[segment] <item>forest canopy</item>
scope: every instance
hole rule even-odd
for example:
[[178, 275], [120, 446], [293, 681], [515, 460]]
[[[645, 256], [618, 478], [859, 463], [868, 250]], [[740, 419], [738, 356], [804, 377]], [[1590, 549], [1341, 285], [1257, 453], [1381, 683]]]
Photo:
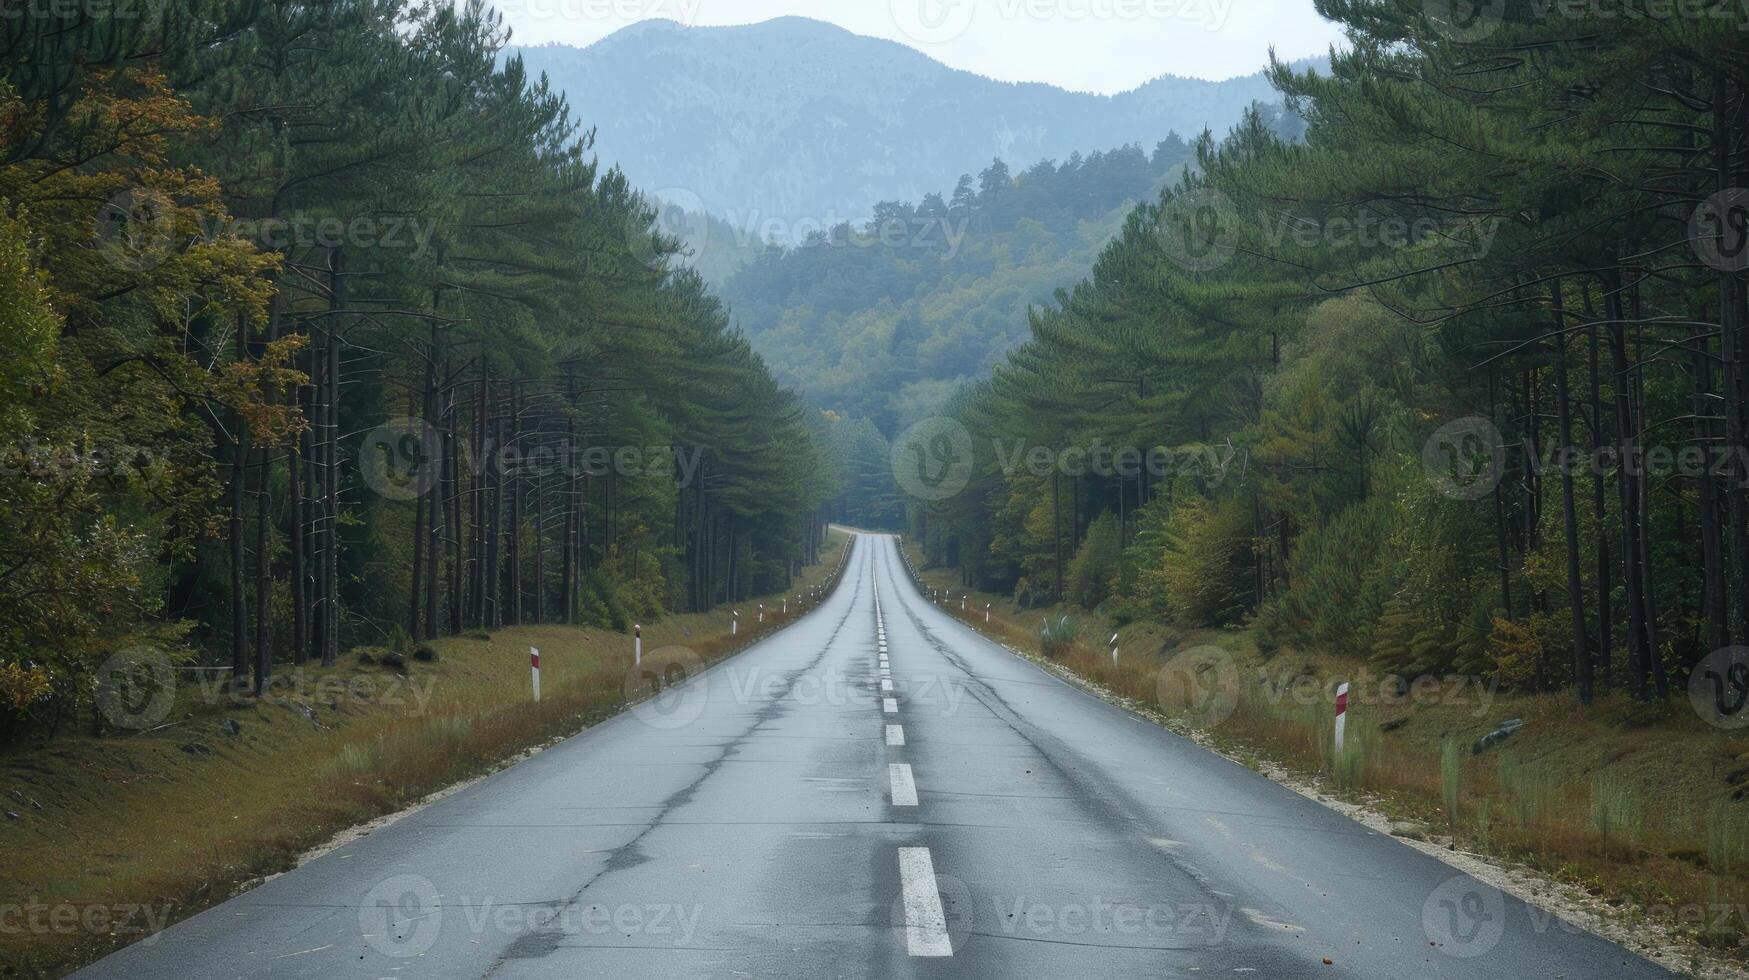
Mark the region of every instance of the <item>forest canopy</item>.
[[118, 651], [146, 643], [179, 659], [216, 663], [261, 691], [279, 663], [331, 662], [347, 647], [536, 621], [611, 624], [783, 588], [820, 543], [832, 477], [801, 404], [780, 385], [655, 223], [655, 208], [590, 153], [593, 135], [546, 83], [500, 55], [507, 33], [483, 5], [388, 0], [115, 2], [10, 6], [0, 25], [0, 402], [7, 465], [0, 469], [0, 730], [52, 724], [88, 703], [93, 669]]

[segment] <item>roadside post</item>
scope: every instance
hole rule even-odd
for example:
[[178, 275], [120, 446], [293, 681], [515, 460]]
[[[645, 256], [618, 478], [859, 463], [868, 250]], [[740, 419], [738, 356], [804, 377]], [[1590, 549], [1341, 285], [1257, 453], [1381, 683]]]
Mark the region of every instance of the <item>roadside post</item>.
[[634, 665], [641, 665], [641, 624], [634, 624]]
[[533, 701], [537, 704], [540, 700], [541, 689], [540, 654], [539, 649], [531, 646], [529, 650], [531, 667]]
[[1349, 685], [1346, 681], [1337, 687], [1335, 703], [1335, 718], [1334, 739], [1335, 751], [1339, 756], [1342, 751], [1344, 742], [1346, 714], [1349, 691]]
[[1113, 664], [1116, 665], [1119, 659], [1118, 634], [1114, 632], [1108, 641]]

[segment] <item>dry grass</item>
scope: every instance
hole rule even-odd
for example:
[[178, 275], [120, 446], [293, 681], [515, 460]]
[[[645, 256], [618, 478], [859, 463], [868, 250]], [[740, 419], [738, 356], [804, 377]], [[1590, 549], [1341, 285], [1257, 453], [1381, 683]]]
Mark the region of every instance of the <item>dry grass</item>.
[[[174, 921], [224, 898], [250, 879], [287, 868], [297, 855], [349, 826], [388, 813], [553, 738], [572, 734], [626, 707], [631, 637], [590, 627], [538, 626], [502, 630], [485, 639], [458, 637], [436, 641], [437, 662], [410, 661], [403, 673], [345, 657], [333, 669], [310, 669], [269, 702], [208, 697], [189, 687], [180, 692], [171, 727], [141, 735], [101, 738], [72, 735], [0, 757], [0, 806], [20, 816], [0, 823], [0, 908], [41, 903], [77, 908], [143, 906]], [[141, 936], [104, 934], [80, 927], [68, 930], [0, 930], [0, 976], [52, 975]], [[768, 598], [767, 623], [760, 629], [745, 612], [739, 636], [729, 637], [729, 610], [672, 616], [644, 627], [645, 650], [684, 644], [706, 662], [729, 655], [802, 613], [793, 604], [786, 618]], [[825, 580], [846, 538], [834, 533], [821, 565], [807, 570], [797, 591]], [[542, 650], [542, 702], [531, 703], [527, 647]], [[234, 737], [220, 727], [229, 720], [241, 726]]]
[[[1156, 625], [1132, 625], [1120, 631], [1120, 661], [1114, 665], [1106, 651], [1077, 644], [1052, 659], [1074, 673], [1205, 735], [1235, 757], [1270, 760], [1303, 777], [1317, 778], [1326, 792], [1374, 805], [1394, 818], [1421, 821], [1470, 849], [1531, 867], [1588, 890], [1621, 910], [1744, 962], [1749, 956], [1749, 738], [1713, 729], [1696, 717], [1681, 698], [1648, 709], [1614, 693], [1585, 710], [1563, 695], [1519, 695], [1442, 682], [1402, 697], [1380, 683], [1358, 684], [1351, 694], [1345, 752], [1337, 758], [1333, 745], [1333, 681], [1361, 675], [1360, 664], [1339, 658], [1289, 651], [1264, 659], [1243, 631], [1184, 633]], [[1004, 597], [976, 593], [975, 612], [950, 611], [1018, 649], [1038, 654], [1040, 618], [1082, 617], [1082, 636], [1102, 639], [1112, 631], [1079, 609], [1018, 610]], [[1186, 650], [1192, 659], [1227, 660], [1236, 676], [1231, 715], [1215, 725], [1185, 705], [1183, 680]], [[1517, 734], [1479, 755], [1472, 752], [1474, 741], [1511, 717], [1526, 722]], [[962, 592], [951, 570], [924, 573], [929, 583]], [[983, 602], [992, 603], [992, 622], [983, 623]]]

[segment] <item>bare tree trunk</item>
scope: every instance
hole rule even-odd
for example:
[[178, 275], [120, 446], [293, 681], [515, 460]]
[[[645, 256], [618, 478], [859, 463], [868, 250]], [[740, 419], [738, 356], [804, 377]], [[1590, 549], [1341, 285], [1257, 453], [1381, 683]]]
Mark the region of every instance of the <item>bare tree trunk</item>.
[[1638, 507], [1640, 497], [1635, 474], [1638, 467], [1636, 430], [1632, 418], [1631, 387], [1624, 329], [1619, 275], [1612, 269], [1604, 277], [1606, 318], [1609, 322], [1609, 339], [1612, 361], [1612, 389], [1618, 450], [1621, 468], [1618, 478], [1618, 487], [1622, 516], [1623, 568], [1629, 611], [1630, 643], [1634, 654], [1630, 671], [1630, 691], [1638, 700], [1646, 697], [1651, 655], [1645, 621]]
[[[1509, 552], [1509, 537], [1507, 525], [1504, 492], [1504, 473], [1495, 481], [1492, 491], [1500, 593], [1502, 607], [1507, 618], [1513, 616], [1513, 609]], [[1491, 422], [1500, 425], [1498, 405], [1497, 378], [1491, 367], [1488, 378], [1489, 412]]]
[[241, 413], [233, 413], [234, 432], [232, 446], [229, 528], [229, 574], [231, 617], [231, 675], [233, 683], [240, 687], [246, 680], [248, 671], [248, 621], [245, 544], [245, 505], [246, 461], [249, 443], [246, 422]]
[[[1612, 664], [1613, 644], [1613, 616], [1611, 598], [1611, 569], [1610, 536], [1607, 526], [1606, 478], [1600, 465], [1592, 468], [1592, 509], [1596, 525], [1596, 585], [1599, 625], [1597, 663], [1603, 686], [1608, 688]], [[1591, 444], [1595, 460], [1601, 460], [1601, 452], [1607, 441], [1601, 406], [1599, 359], [1599, 343], [1596, 323], [1592, 322], [1587, 326], [1589, 400]], [[1596, 320], [1587, 297], [1587, 318]]]
[[345, 308], [344, 253], [339, 249], [330, 249], [330, 294], [335, 314], [330, 317], [326, 348], [327, 364], [324, 374], [327, 391], [325, 395], [325, 512], [323, 522], [323, 591], [326, 610], [322, 657], [324, 666], [331, 666], [338, 658], [341, 611], [338, 598], [338, 541], [340, 476], [339, 464], [340, 336], [339, 312]]
[[1572, 631], [1572, 648], [1578, 698], [1581, 704], [1591, 704], [1593, 697], [1593, 674], [1584, 609], [1584, 589], [1581, 575], [1573, 473], [1575, 450], [1572, 440], [1571, 413], [1567, 358], [1567, 340], [1559, 279], [1551, 283], [1550, 294], [1555, 330], [1555, 364], [1558, 423], [1560, 443], [1557, 459], [1560, 471], [1566, 558], [1566, 572]]
[[464, 528], [462, 516], [458, 426], [460, 417], [453, 382], [445, 388], [443, 443], [445, 474], [445, 497], [449, 514], [447, 530], [450, 554], [447, 607], [449, 631], [452, 635], [459, 635], [463, 628], [463, 550]]
[[[307, 440], [307, 428], [295, 435], [288, 451], [288, 482], [290, 517], [290, 582], [292, 613], [292, 654], [294, 664], [301, 665], [306, 661], [309, 623], [306, 558], [306, 525], [303, 454]], [[307, 420], [309, 411], [303, 405], [302, 390], [295, 396]]]
[[429, 497], [426, 558], [424, 635], [429, 639], [439, 635], [439, 585], [442, 562], [442, 536], [444, 532], [444, 513], [441, 476], [442, 456], [442, 424], [439, 387], [442, 370], [437, 351], [438, 329], [435, 322], [431, 328], [432, 359], [428, 372], [428, 382], [425, 396], [423, 436], [434, 440], [436, 444], [428, 446], [421, 443], [422, 454], [435, 454], [435, 459], [421, 459], [421, 466], [435, 466], [439, 469], [421, 483], [421, 499]]
[[[412, 477], [415, 482], [415, 519], [412, 526], [412, 550], [407, 631], [412, 640], [419, 641], [423, 636], [423, 621], [421, 615], [421, 600], [423, 589], [424, 554], [426, 537], [427, 503], [425, 495], [417, 492], [419, 460], [415, 459], [413, 463]], [[425, 448], [421, 444], [417, 451], [423, 453]], [[414, 414], [409, 404], [409, 419]]]
[[[255, 541], [256, 565], [256, 604], [254, 684], [257, 695], [266, 693], [271, 676], [271, 601], [272, 597], [271, 540], [271, 499], [272, 453], [265, 445], [259, 452], [258, 462], [257, 513]], [[279, 311], [276, 301], [270, 306], [267, 338], [269, 342], [277, 339]], [[271, 405], [276, 401], [270, 386], [263, 393], [265, 403]]]
[[[1704, 585], [1703, 608], [1708, 626], [1708, 642], [1710, 649], [1716, 650], [1730, 645], [1728, 602], [1721, 550], [1723, 538], [1719, 524], [1719, 510], [1715, 483], [1709, 467], [1703, 467], [1698, 479], [1698, 519]], [[1694, 382], [1693, 407], [1695, 442], [1702, 447], [1713, 446], [1716, 432], [1711, 422], [1711, 404], [1714, 398], [1708, 338], [1695, 337], [1692, 359]]]
[[521, 537], [523, 513], [522, 498], [523, 477], [520, 462], [521, 444], [520, 440], [521, 382], [511, 382], [507, 424], [509, 431], [506, 446], [512, 466], [506, 474], [506, 483], [508, 499], [507, 582], [506, 586], [508, 621], [511, 625], [521, 625], [524, 594], [522, 568]]

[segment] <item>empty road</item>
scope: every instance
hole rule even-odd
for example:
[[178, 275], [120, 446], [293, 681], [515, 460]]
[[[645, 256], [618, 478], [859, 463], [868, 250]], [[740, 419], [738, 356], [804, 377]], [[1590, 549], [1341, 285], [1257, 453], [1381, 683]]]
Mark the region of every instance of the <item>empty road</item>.
[[[793, 626], [630, 711], [84, 970], [86, 978], [397, 977], [541, 978], [1120, 977], [1612, 978], [1668, 977], [1659, 967], [1525, 905], [1071, 686], [994, 645], [932, 606], [909, 584], [892, 538], [859, 535], [838, 593]], [[651, 651], [651, 664], [689, 667], [684, 651]]]

